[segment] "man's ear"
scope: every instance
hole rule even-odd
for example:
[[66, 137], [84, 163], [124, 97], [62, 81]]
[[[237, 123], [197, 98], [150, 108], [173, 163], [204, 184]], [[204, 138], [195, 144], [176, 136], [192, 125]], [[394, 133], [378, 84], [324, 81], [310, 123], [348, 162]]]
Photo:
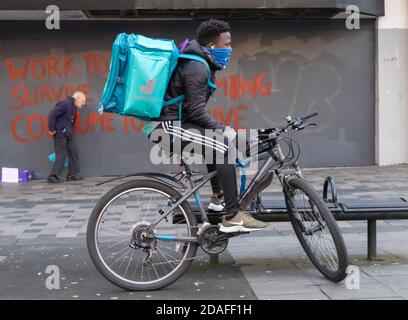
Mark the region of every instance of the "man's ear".
[[208, 43], [207, 47], [210, 48], [214, 49], [215, 48], [215, 44], [213, 42], [209, 42], [211, 43]]

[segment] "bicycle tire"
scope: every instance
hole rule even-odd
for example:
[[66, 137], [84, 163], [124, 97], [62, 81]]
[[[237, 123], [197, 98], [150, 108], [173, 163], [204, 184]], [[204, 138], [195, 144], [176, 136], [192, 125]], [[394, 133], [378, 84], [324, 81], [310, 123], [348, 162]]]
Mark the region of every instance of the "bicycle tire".
[[286, 203], [291, 222], [297, 237], [300, 242], [302, 247], [313, 264], [326, 278], [334, 282], [341, 282], [346, 276], [346, 270], [348, 266], [348, 256], [347, 251], [343, 237], [335, 219], [325, 204], [315, 191], [305, 180], [298, 177], [290, 177], [287, 182], [292, 190], [301, 190], [313, 203], [316, 206], [321, 217], [327, 225], [329, 231], [335, 246], [338, 259], [338, 266], [337, 270], [330, 270], [323, 265], [312, 251], [299, 222], [291, 205], [291, 198], [290, 200], [286, 194]]
[[[129, 190], [140, 188], [146, 188], [159, 191], [165, 194], [172, 199], [176, 199], [180, 197], [180, 193], [167, 185], [153, 180], [131, 180], [115, 187], [106, 193], [97, 203], [91, 214], [87, 228], [87, 243], [88, 251], [92, 261], [100, 273], [110, 282], [117, 286], [130, 291], [144, 291], [161, 289], [173, 283], [185, 273], [191, 264], [193, 259], [196, 255], [198, 244], [190, 242], [187, 247], [183, 260], [175, 272], [163, 279], [152, 283], [134, 283], [124, 280], [113, 273], [106, 265], [98, 253], [97, 233], [98, 221], [104, 209], [110, 201], [120, 194]], [[192, 212], [192, 210], [187, 201], [185, 201], [177, 207], [183, 211], [190, 227], [190, 237], [196, 236], [197, 228], [197, 221], [195, 216]]]

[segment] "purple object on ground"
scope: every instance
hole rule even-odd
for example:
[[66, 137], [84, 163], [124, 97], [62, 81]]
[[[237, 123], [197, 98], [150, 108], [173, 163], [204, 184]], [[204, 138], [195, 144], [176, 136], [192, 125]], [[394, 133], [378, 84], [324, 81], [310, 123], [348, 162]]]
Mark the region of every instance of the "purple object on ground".
[[182, 53], [183, 53], [185, 49], [188, 45], [190, 42], [190, 41], [188, 38], [186, 39], [180, 44], [178, 48], [179, 48], [179, 52]]
[[24, 182], [29, 182], [30, 178], [30, 174], [28, 170], [19, 170], [19, 182], [21, 182], [26, 183]]
[[[30, 170], [19, 170], [19, 176], [18, 174], [19, 179], [19, 183], [25, 183], [29, 182], [29, 181], [34, 179], [34, 172]], [[1, 169], [0, 172], [0, 182], [2, 182], [2, 178]]]

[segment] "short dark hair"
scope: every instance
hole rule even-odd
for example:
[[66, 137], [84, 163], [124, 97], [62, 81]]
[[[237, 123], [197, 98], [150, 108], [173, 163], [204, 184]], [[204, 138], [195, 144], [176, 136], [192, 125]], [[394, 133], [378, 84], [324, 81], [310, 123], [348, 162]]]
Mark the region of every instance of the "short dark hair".
[[220, 34], [226, 32], [230, 32], [231, 30], [230, 25], [225, 21], [211, 19], [201, 23], [197, 29], [197, 39], [199, 43], [203, 46], [207, 45], [211, 42], [216, 42]]

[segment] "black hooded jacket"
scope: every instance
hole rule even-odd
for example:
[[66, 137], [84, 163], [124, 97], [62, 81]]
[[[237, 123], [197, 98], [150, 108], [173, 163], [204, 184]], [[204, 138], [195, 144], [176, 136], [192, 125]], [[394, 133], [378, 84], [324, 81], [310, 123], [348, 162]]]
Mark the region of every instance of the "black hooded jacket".
[[[184, 59], [180, 59], [178, 64], [169, 82], [165, 97], [165, 102], [183, 94], [185, 95], [182, 110], [182, 122], [192, 122], [206, 129], [225, 129], [223, 124], [213, 119], [206, 110], [206, 105], [211, 95], [211, 90], [208, 84], [208, 68], [202, 63], [197, 61]], [[204, 50], [196, 40], [192, 40], [186, 48], [183, 53], [197, 55], [204, 58], [209, 64], [211, 72], [211, 81], [215, 83], [215, 71], [223, 69], [211, 56], [208, 52]], [[154, 120], [158, 121], [178, 120], [179, 116], [178, 103], [169, 106], [163, 107], [160, 117]]]

